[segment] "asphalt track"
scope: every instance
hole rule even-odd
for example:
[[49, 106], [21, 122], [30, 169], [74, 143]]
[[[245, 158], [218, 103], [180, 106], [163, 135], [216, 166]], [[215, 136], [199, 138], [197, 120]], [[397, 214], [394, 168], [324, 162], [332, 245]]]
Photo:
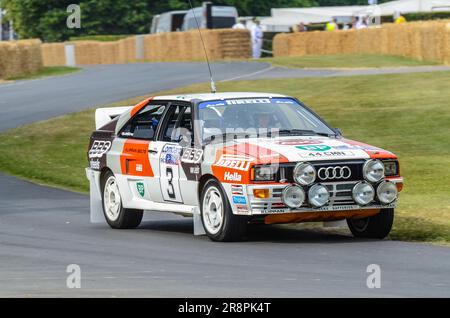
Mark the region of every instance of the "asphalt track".
[[[81, 296], [125, 297], [129, 296], [180, 297], [293, 297], [310, 296], [341, 297], [345, 296], [366, 297], [450, 297], [450, 248], [425, 244], [384, 241], [358, 240], [345, 233], [341, 234], [324, 230], [300, 229], [275, 226], [250, 228], [248, 241], [240, 243], [212, 243], [205, 237], [192, 236], [192, 220], [164, 213], [148, 213], [142, 225], [136, 230], [113, 230], [105, 226], [90, 224], [88, 218], [89, 201], [87, 196], [37, 185], [0, 174], [0, 296], [14, 297]], [[208, 80], [199, 63], [171, 63], [167, 64], [137, 64], [90, 67], [80, 73], [61, 77], [0, 85], [0, 131], [23, 124], [151, 92]], [[362, 74], [449, 70], [444, 67], [429, 67], [410, 69], [340, 71], [334, 70], [293, 70], [274, 68], [262, 63], [221, 63], [212, 65], [218, 80], [319, 76], [349, 76]], [[78, 264], [81, 268], [81, 289], [67, 289], [66, 284], [68, 264]], [[369, 289], [366, 285], [368, 264], [378, 264], [381, 269], [381, 289]]]

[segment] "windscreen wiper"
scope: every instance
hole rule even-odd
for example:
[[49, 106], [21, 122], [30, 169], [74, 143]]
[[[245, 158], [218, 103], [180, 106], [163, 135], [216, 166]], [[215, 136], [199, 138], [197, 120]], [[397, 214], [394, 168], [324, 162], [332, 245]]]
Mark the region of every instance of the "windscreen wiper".
[[203, 144], [206, 145], [207, 145], [216, 140], [228, 141], [229, 140], [233, 139], [237, 139], [238, 136], [244, 136], [244, 138], [249, 138], [250, 136], [251, 135], [247, 132], [236, 132], [232, 133], [226, 133], [214, 135], [212, 135], [203, 140]]
[[319, 132], [317, 132], [313, 130], [293, 129], [282, 129], [277, 132], [281, 135], [309, 135], [311, 136], [316, 135], [330, 137], [335, 136], [335, 134], [331, 134]]

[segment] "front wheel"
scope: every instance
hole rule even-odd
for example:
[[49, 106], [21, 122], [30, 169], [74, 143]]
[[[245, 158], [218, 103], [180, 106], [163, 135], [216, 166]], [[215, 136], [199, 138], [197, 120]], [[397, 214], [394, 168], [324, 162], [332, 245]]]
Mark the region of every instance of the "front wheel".
[[112, 172], [108, 170], [103, 179], [102, 186], [103, 198], [102, 196], [103, 206], [103, 210], [105, 218], [110, 227], [117, 229], [127, 229], [136, 228], [141, 222], [143, 215], [143, 211], [141, 210], [127, 209], [123, 208], [122, 200], [116, 178]]
[[233, 214], [228, 200], [221, 186], [218, 181], [211, 179], [213, 180], [208, 181], [203, 189], [201, 197], [201, 216], [203, 225], [206, 233], [209, 238], [214, 241], [237, 241], [241, 240], [245, 234], [247, 225], [247, 218], [244, 216], [237, 216]]
[[354, 237], [363, 238], [383, 239], [389, 234], [392, 228], [394, 217], [394, 209], [382, 209], [379, 213], [373, 216], [367, 218], [361, 219], [347, 219], [348, 226]]

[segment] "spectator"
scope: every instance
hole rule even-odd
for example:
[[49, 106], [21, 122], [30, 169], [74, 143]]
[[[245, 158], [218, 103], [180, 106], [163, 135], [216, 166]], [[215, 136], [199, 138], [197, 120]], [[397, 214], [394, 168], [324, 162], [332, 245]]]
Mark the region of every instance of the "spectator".
[[356, 16], [352, 16], [351, 24], [351, 28], [354, 29], [356, 29], [357, 21], [358, 23], [358, 18]]
[[339, 29], [339, 27], [338, 26], [335, 18], [333, 18], [332, 21], [328, 22], [325, 27], [326, 31], [334, 31]]
[[298, 32], [306, 32], [307, 30], [307, 29], [306, 25], [302, 22], [301, 21], [298, 25]]
[[401, 24], [406, 22], [406, 18], [399, 12], [395, 12], [394, 15], [394, 23], [397, 24]]
[[367, 18], [365, 17], [359, 17], [357, 22], [356, 25], [356, 29], [364, 29], [368, 27], [367, 22]]
[[251, 30], [251, 36], [253, 52], [253, 58], [257, 59], [261, 57], [261, 53], [263, 40], [263, 31], [260, 25], [260, 21], [255, 18], [256, 19], [253, 19], [254, 24]]
[[241, 19], [231, 28], [236, 29], [246, 29], [245, 20]]

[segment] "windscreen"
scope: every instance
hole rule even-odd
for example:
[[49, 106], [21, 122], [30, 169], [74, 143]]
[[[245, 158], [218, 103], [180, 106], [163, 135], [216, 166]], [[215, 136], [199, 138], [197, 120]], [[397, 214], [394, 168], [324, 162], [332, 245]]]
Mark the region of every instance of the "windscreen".
[[258, 99], [231, 99], [216, 101], [203, 102], [199, 104], [199, 117], [201, 128], [202, 138], [204, 140], [214, 135], [230, 134], [236, 132], [248, 132], [252, 135], [256, 134], [261, 135], [269, 131], [290, 134], [327, 134], [331, 135], [335, 133], [315, 115], [296, 101], [289, 98], [262, 98]]

